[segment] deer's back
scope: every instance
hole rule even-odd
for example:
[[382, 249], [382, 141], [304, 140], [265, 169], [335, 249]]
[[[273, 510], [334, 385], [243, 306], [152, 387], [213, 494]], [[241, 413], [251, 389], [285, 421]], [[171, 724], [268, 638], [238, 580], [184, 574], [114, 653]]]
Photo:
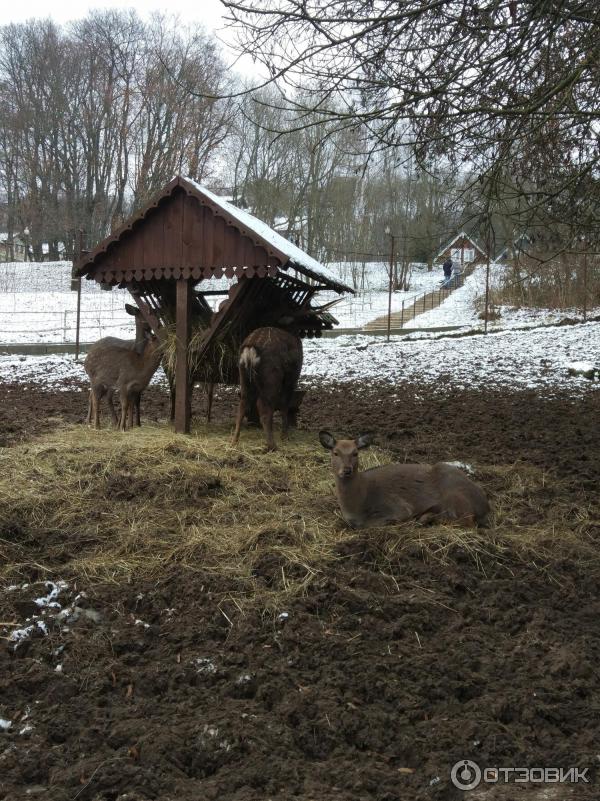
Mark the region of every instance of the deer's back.
[[143, 355], [136, 351], [134, 342], [134, 348], [126, 348], [121, 345], [107, 344], [95, 350], [91, 348], [84, 362], [84, 367], [92, 381], [99, 381], [105, 384], [116, 385], [123, 377], [131, 379], [142, 370], [144, 363]]
[[303, 353], [301, 339], [285, 330], [274, 327], [262, 327], [250, 333], [242, 344], [242, 350], [254, 347], [259, 357], [264, 357], [282, 364], [290, 363], [291, 364], [302, 363]]
[[438, 513], [442, 518], [455, 519], [470, 516], [480, 524], [484, 524], [489, 512], [489, 504], [483, 490], [459, 469], [451, 465], [441, 462], [432, 465], [424, 464], [391, 464], [364, 471], [362, 475], [368, 484], [368, 495], [375, 506], [393, 507], [395, 503], [404, 510], [407, 503], [416, 519], [427, 512]]
[[407, 502], [418, 512], [422, 507], [427, 508], [432, 505], [438, 496], [435, 486], [435, 474], [433, 466], [424, 464], [405, 464], [394, 463], [364, 470], [361, 475], [368, 486], [368, 495], [371, 499], [386, 500], [386, 506], [393, 505], [395, 499]]
[[135, 340], [125, 340], [115, 337], [106, 337], [99, 340], [92, 345], [89, 350], [84, 361], [84, 368], [91, 380], [101, 371], [107, 376], [118, 376], [118, 366], [121, 354], [125, 351], [140, 354], [144, 351], [144, 342], [139, 343]]
[[240, 358], [240, 368], [245, 372], [250, 390], [253, 386], [263, 398], [268, 399], [275, 407], [279, 403], [282, 392], [291, 396], [301, 371], [303, 358], [302, 344], [300, 338], [286, 331], [273, 327], [263, 327], [252, 332], [242, 343]]

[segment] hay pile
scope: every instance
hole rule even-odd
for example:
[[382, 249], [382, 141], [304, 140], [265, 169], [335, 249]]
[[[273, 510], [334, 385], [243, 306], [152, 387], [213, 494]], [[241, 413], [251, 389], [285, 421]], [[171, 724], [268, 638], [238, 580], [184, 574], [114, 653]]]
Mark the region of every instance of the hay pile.
[[[33, 443], [0, 450], [0, 578], [7, 581], [77, 576], [93, 580], [124, 581], [134, 575], [158, 575], [166, 568], [212, 571], [239, 582], [239, 599], [272, 596], [305, 591], [315, 576], [326, 573], [331, 560], [344, 558], [349, 543], [363, 545], [366, 562], [383, 572], [400, 575], [405, 555], [444, 560], [461, 551], [483, 569], [489, 561], [509, 563], [514, 559], [525, 560], [544, 568], [561, 554], [598, 563], [594, 537], [598, 522], [582, 507], [574, 515], [572, 503], [566, 504], [559, 485], [539, 469], [523, 465], [482, 469], [477, 476], [489, 491], [500, 524], [490, 530], [476, 531], [444, 526], [421, 527], [409, 524], [359, 532], [349, 531], [339, 516], [326, 452], [321, 449], [314, 434], [294, 432], [288, 445], [275, 453], [265, 454], [262, 431], [247, 431], [239, 449], [229, 447], [229, 430], [199, 426], [190, 438], [174, 434], [165, 426], [148, 426], [128, 433], [73, 427], [60, 430]], [[387, 454], [372, 448], [361, 456], [363, 468], [390, 460]], [[271, 581], [260, 580], [261, 566], [269, 562]]]
[[[213, 382], [220, 383], [230, 383], [236, 379], [239, 348], [239, 340], [235, 335], [233, 327], [229, 326], [223, 329], [219, 337], [213, 340], [206, 354], [201, 355], [207, 329], [205, 325], [196, 321], [190, 332], [190, 340], [188, 348], [188, 369], [190, 377], [193, 381], [206, 384]], [[165, 329], [162, 347], [163, 359], [163, 366], [167, 375], [174, 376], [176, 368], [177, 337], [175, 325], [168, 325]]]

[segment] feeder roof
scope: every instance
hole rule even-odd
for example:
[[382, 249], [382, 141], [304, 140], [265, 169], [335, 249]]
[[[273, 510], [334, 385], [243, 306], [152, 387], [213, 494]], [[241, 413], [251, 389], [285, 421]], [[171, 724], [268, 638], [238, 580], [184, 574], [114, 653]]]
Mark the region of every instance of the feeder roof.
[[76, 272], [105, 284], [125, 284], [163, 278], [190, 278], [196, 280], [222, 276], [274, 276], [279, 271], [292, 269], [339, 293], [354, 291], [339, 280], [336, 275], [257, 218], [207, 189], [191, 179], [178, 176], [163, 188], [152, 201], [77, 263]]
[[[217, 195], [189, 178], [181, 180], [194, 186], [198, 192], [208, 198], [228, 215], [236, 220], [246, 229], [251, 229], [260, 237], [287, 256], [289, 261], [288, 265], [315, 278], [321, 279], [329, 283], [340, 284], [339, 280], [335, 274], [252, 214], [236, 206], [224, 198]], [[353, 291], [348, 287], [343, 287], [347, 291]]]

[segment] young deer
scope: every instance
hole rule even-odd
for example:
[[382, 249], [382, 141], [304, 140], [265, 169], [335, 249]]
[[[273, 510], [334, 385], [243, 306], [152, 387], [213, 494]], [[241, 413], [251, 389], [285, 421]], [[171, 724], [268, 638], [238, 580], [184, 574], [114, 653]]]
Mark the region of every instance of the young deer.
[[358, 451], [372, 444], [371, 434], [363, 434], [354, 439], [336, 440], [329, 431], [320, 431], [319, 436], [322, 446], [331, 451], [331, 464], [336, 482], [336, 492], [344, 520], [352, 527], [357, 528], [416, 520], [422, 524], [435, 521], [458, 522], [466, 526], [486, 526], [490, 509], [488, 501], [482, 489], [457, 468], [442, 462], [433, 465], [394, 463], [358, 472]]
[[120, 429], [125, 431], [131, 406], [139, 403], [141, 394], [158, 368], [162, 359], [161, 342], [151, 334], [142, 353], [117, 346], [105, 347], [100, 356], [89, 363], [87, 357], [84, 366], [91, 382], [91, 400], [89, 417], [94, 419], [94, 426], [99, 429], [99, 402], [104, 395], [111, 397], [115, 390], [119, 392], [121, 404], [121, 416], [119, 422]]
[[[115, 348], [142, 353], [147, 343], [150, 332], [150, 328], [143, 318], [138, 308], [126, 303], [125, 308], [126, 312], [135, 318], [136, 335], [134, 340], [126, 340], [111, 336], [102, 338], [92, 345], [88, 352], [84, 363], [84, 367], [90, 378], [106, 360], [105, 354], [113, 352]], [[109, 386], [105, 392], [113, 423], [116, 427], [119, 421], [113, 404], [114, 386]], [[140, 427], [140, 400], [138, 397], [130, 408], [130, 425], [133, 426], [133, 418], [135, 412], [136, 424]], [[94, 413], [93, 404], [93, 394], [91, 388], [88, 393], [89, 397], [87, 422], [91, 425]]]
[[276, 450], [273, 432], [273, 416], [276, 409], [280, 410], [282, 418], [282, 436], [287, 436], [290, 420], [289, 412], [294, 400], [294, 394], [302, 366], [303, 356], [302, 343], [299, 337], [279, 328], [273, 327], [265, 327], [254, 330], [242, 343], [239, 362], [240, 390], [240, 398], [235, 429], [232, 440], [232, 446], [238, 443], [242, 419], [256, 406], [267, 441], [267, 450]]

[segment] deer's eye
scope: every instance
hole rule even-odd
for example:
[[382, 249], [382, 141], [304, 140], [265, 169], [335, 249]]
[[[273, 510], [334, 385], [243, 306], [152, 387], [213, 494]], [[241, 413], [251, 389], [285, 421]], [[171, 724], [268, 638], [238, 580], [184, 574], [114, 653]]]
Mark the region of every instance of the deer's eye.
[[352, 456], [358, 456], [358, 450], [355, 450], [352, 452]]
[[339, 454], [340, 453], [336, 450], [333, 450], [333, 455], [338, 456]]

